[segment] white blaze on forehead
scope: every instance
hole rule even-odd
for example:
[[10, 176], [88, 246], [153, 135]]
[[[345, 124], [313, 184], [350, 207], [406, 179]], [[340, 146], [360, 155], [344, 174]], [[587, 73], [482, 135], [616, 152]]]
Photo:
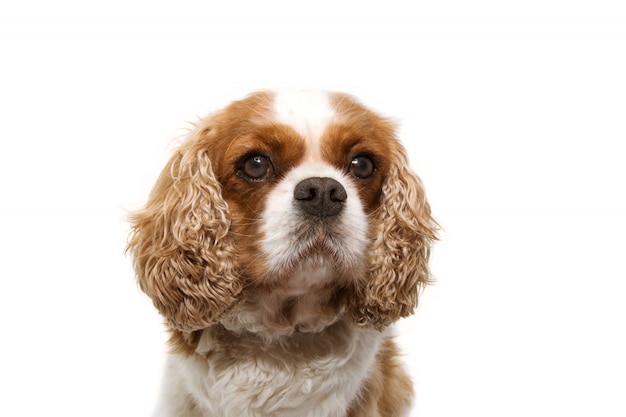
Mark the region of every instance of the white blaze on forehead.
[[325, 130], [336, 114], [330, 102], [328, 93], [321, 91], [284, 90], [276, 92], [273, 105], [275, 116], [278, 122], [291, 126], [295, 131], [305, 139], [307, 146], [307, 157], [319, 160], [321, 156], [320, 151], [320, 139]]

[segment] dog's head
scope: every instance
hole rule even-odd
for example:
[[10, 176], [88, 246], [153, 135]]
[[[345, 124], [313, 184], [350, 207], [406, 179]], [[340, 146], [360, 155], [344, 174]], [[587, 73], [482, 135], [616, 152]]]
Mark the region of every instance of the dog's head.
[[420, 288], [429, 281], [428, 256], [437, 229], [419, 179], [410, 171], [405, 151], [396, 138], [393, 123], [367, 109], [347, 95], [317, 92], [258, 92], [203, 119], [169, 161], [153, 189], [145, 208], [132, 217], [133, 227], [129, 244], [141, 289], [151, 297], [155, 305], [175, 330], [189, 333], [222, 322], [233, 326], [237, 322], [249, 330], [266, 328], [253, 321], [261, 314], [266, 325], [299, 330], [318, 330], [340, 317], [347, 317], [357, 325], [381, 329], [401, 317], [413, 313]]

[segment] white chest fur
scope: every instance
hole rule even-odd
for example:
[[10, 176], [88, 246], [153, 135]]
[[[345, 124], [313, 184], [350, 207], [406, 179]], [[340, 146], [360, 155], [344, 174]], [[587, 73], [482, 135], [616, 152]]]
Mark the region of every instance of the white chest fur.
[[[350, 404], [358, 395], [363, 383], [374, 363], [383, 335], [375, 331], [356, 328], [341, 320], [320, 333], [297, 335], [281, 343], [267, 345], [250, 335], [235, 336], [218, 327], [205, 330], [198, 348], [198, 354], [191, 357], [176, 355], [170, 356], [165, 383], [164, 402], [160, 407], [160, 415], [223, 417], [258, 417], [262, 416], [285, 417], [343, 417]], [[181, 400], [187, 398], [197, 405], [192, 409]]]

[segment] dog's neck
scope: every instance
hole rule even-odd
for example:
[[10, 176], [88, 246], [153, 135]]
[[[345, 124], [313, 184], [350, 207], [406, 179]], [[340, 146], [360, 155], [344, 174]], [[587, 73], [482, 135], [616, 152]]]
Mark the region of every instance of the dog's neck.
[[288, 273], [281, 276], [273, 276], [269, 279], [249, 279], [242, 295], [242, 302], [226, 317], [219, 323], [226, 329], [236, 334], [251, 333], [270, 343], [296, 334], [319, 333], [343, 318], [346, 309], [348, 292], [359, 276], [357, 271], [341, 271], [330, 262], [319, 258], [317, 262], [312, 261], [304, 262]]

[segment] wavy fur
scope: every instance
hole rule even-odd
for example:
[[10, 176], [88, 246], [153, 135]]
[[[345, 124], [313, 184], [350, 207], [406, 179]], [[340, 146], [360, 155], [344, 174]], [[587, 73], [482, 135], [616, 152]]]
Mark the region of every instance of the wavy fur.
[[140, 288], [152, 298], [155, 306], [173, 328], [185, 332], [202, 329], [214, 324], [236, 305], [242, 286], [236, 267], [237, 263], [232, 239], [229, 234], [230, 218], [228, 206], [221, 196], [221, 188], [212, 171], [210, 159], [205, 150], [196, 147], [193, 138], [169, 160], [150, 196], [145, 209], [135, 214], [131, 220], [133, 224], [128, 250], [132, 253]]
[[412, 314], [417, 304], [419, 291], [430, 281], [430, 273], [428, 265], [431, 244], [435, 240], [438, 227], [431, 215], [431, 209], [426, 199], [423, 186], [419, 178], [410, 170], [406, 153], [399, 143], [394, 140], [390, 155], [391, 163], [389, 174], [382, 187], [381, 204], [377, 214], [370, 257], [367, 280], [357, 290], [354, 299], [355, 305], [352, 311], [353, 321], [362, 326], [372, 326], [380, 330], [398, 319]]

